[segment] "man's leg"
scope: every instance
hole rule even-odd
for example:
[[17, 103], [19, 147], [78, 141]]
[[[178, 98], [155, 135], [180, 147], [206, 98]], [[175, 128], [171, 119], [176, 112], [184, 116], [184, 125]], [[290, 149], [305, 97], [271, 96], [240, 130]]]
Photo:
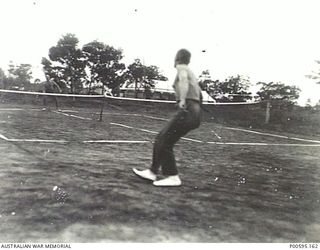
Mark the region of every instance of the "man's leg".
[[[190, 130], [185, 126], [181, 124], [179, 125], [180, 121], [174, 126], [173, 126], [171, 131], [169, 131], [168, 135], [164, 143], [162, 151], [161, 160], [162, 171], [163, 175], [167, 176], [178, 175], [178, 170], [176, 164], [176, 162], [173, 149], [174, 145], [180, 140], [180, 138], [187, 134]], [[177, 127], [178, 124], [179, 127]]]
[[[177, 174], [177, 171], [173, 151], [173, 147], [175, 143], [179, 140], [181, 131], [181, 123], [183, 120], [185, 115], [183, 111], [179, 111], [165, 126], [157, 136], [155, 140], [153, 151], [153, 159], [151, 169], [154, 173], [158, 173], [161, 164], [163, 174], [170, 175], [171, 172], [173, 175]], [[167, 169], [172, 169], [170, 170]]]
[[153, 184], [157, 186], [181, 186], [181, 181], [178, 175], [178, 172], [173, 151], [173, 147], [178, 140], [183, 136], [187, 134], [190, 130], [194, 129], [199, 126], [200, 122], [199, 117], [200, 108], [199, 103], [195, 102], [194, 104], [193, 102], [188, 106], [189, 110], [182, 110], [178, 111], [176, 115], [171, 119], [157, 136], [154, 144], [153, 153], [153, 159], [152, 164], [150, 169], [143, 170], [141, 171], [134, 169], [133, 170], [137, 175], [143, 178], [151, 180], [155, 180], [157, 173], [161, 165], [163, 174], [169, 176], [164, 179], [159, 181], [155, 181]]
[[142, 170], [133, 169], [134, 173], [141, 177], [145, 179], [152, 180], [156, 180], [156, 174], [158, 173], [160, 166], [164, 166], [163, 165], [164, 158], [166, 162], [165, 164], [169, 166], [168, 169], [173, 170], [168, 173], [176, 173], [175, 166], [175, 162], [173, 153], [172, 149], [168, 151], [168, 144], [169, 140], [173, 133], [174, 127], [176, 126], [177, 120], [181, 119], [179, 113], [177, 113], [165, 126], [159, 133], [156, 137], [154, 143], [153, 150], [152, 163], [150, 169]]
[[181, 186], [181, 181], [178, 175], [178, 172], [173, 151], [173, 148], [175, 144], [181, 137], [185, 135], [190, 131], [200, 126], [200, 103], [195, 101], [187, 101], [187, 111], [179, 111], [174, 120], [175, 122], [171, 123], [165, 134], [164, 145], [161, 156], [161, 161], [162, 171], [164, 175], [169, 176], [162, 180], [156, 181], [153, 184], [156, 186]]

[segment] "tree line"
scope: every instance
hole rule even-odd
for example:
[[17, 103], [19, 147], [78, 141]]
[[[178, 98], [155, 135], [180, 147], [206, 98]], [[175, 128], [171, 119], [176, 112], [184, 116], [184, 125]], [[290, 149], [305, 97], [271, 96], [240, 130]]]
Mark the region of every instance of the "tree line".
[[[167, 80], [158, 67], [154, 65], [147, 66], [142, 63], [140, 59], [135, 59], [134, 62], [127, 66], [120, 61], [123, 59], [123, 51], [98, 41], [94, 41], [84, 45], [79, 49], [79, 39], [73, 34], [68, 33], [60, 38], [56, 45], [49, 49], [48, 57], [43, 57], [41, 61], [44, 73], [54, 80], [63, 90], [64, 93], [78, 94], [85, 92], [89, 94], [93, 93], [96, 88], [110, 89], [115, 96], [119, 95], [121, 86], [128, 86], [133, 84], [137, 92], [141, 89], [149, 89], [155, 87], [155, 80]], [[32, 74], [30, 64], [23, 64], [17, 65], [9, 64], [9, 76], [5, 75], [4, 71], [0, 68], [0, 85], [6, 89], [14, 88], [28, 90], [35, 88], [31, 85]], [[34, 84], [38, 84], [41, 80], [35, 79]]]
[[299, 97], [301, 90], [297, 86], [291, 85], [287, 85], [283, 83], [279, 82], [257, 82], [255, 86], [259, 89], [256, 94], [251, 92], [250, 88], [254, 86], [251, 83], [248, 78], [239, 75], [235, 76], [231, 76], [223, 81], [217, 80], [212, 79], [208, 70], [206, 70], [201, 73], [199, 83], [201, 88], [209, 93], [209, 95], [219, 102], [241, 102], [258, 100], [261, 101], [276, 101], [280, 102], [285, 105], [293, 105]]
[[[136, 97], [140, 89], [150, 94], [150, 89], [155, 88], [155, 80], [169, 80], [160, 71], [159, 67], [153, 65], [147, 66], [142, 63], [140, 59], [135, 59], [134, 62], [127, 66], [122, 62], [124, 56], [123, 51], [98, 41], [93, 41], [84, 45], [80, 48], [78, 39], [74, 34], [68, 33], [60, 38], [55, 46], [49, 48], [48, 57], [43, 57], [41, 61], [44, 73], [55, 80], [63, 90], [64, 93], [70, 93], [74, 94], [81, 93], [92, 94], [96, 88], [110, 89], [113, 95], [118, 96], [120, 93], [120, 87], [134, 87]], [[229, 77], [223, 81], [217, 80], [213, 80], [208, 70], [204, 70], [199, 77], [199, 84], [202, 89], [219, 102], [243, 102], [253, 98], [253, 93], [249, 92], [252, 85], [248, 79], [239, 75]], [[293, 105], [298, 98], [301, 90], [296, 86], [289, 85], [279, 82], [259, 82], [255, 84], [259, 89], [255, 96], [260, 100], [268, 100], [277, 101], [284, 105]], [[35, 79], [34, 84], [31, 84], [32, 74], [30, 64], [21, 64], [19, 65], [9, 64], [9, 76], [5, 75], [4, 71], [0, 68], [0, 84], [3, 88], [8, 89], [14, 87], [26, 90], [33, 90], [35, 85], [41, 82], [39, 79]], [[309, 77], [319, 80], [319, 74], [316, 73]]]

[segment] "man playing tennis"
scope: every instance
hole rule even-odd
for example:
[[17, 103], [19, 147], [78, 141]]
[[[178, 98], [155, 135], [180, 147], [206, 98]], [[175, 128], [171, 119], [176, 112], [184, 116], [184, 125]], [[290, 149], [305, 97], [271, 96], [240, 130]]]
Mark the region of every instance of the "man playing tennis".
[[[135, 174], [145, 179], [153, 181], [153, 185], [158, 186], [180, 186], [181, 182], [176, 165], [173, 149], [176, 142], [190, 131], [200, 126], [201, 106], [201, 91], [197, 79], [188, 66], [191, 57], [191, 53], [188, 50], [182, 49], [177, 52], [175, 59], [175, 67], [177, 70], [177, 74], [173, 85], [175, 92], [178, 108], [178, 110], [174, 117], [170, 120], [157, 136], [154, 143], [152, 164], [149, 169], [141, 170], [133, 169]], [[160, 167], [165, 178], [157, 181], [157, 175]]]
[[[46, 81], [44, 84], [43, 89], [43, 93], [57, 93], [57, 92], [61, 93], [62, 91], [60, 87], [53, 79], [54, 78], [50, 78], [49, 75], [46, 74], [45, 77], [46, 77]], [[47, 99], [49, 96], [45, 95], [43, 97], [43, 103], [44, 107], [42, 110], [49, 110], [51, 109], [47, 107]], [[59, 109], [57, 97], [55, 96], [50, 96], [55, 101], [55, 104], [58, 111], [62, 111]]]

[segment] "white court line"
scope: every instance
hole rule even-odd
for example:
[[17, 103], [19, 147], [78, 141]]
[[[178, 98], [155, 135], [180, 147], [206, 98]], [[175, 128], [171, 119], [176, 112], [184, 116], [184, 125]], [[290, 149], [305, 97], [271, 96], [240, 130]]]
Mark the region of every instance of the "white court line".
[[189, 138], [185, 137], [181, 137], [181, 139], [188, 141], [200, 143], [205, 143], [203, 141]]
[[[145, 132], [154, 134], [158, 134], [158, 132], [152, 131], [145, 129], [137, 129], [139, 130]], [[136, 129], [138, 128], [134, 128]]]
[[43, 111], [42, 108], [28, 108], [24, 109], [18, 108], [4, 108], [0, 109], [0, 111], [34, 111], [41, 112]]
[[19, 108], [3, 108], [1, 109], [0, 110], [1, 111], [29, 111], [27, 110], [36, 111], [42, 111], [42, 109], [31, 108], [27, 109], [29, 108], [25, 109]]
[[136, 114], [122, 113], [108, 112], [103, 112], [103, 114], [108, 115], [120, 115], [127, 116], [138, 115]]
[[[265, 135], [280, 138], [296, 140], [301, 141], [309, 142], [320, 143], [320, 141], [314, 140], [304, 139], [293, 137], [291, 137], [279, 135], [268, 133], [259, 132], [251, 130], [242, 129], [229, 127], [221, 127], [223, 128], [231, 130], [236, 130], [251, 133], [262, 135]], [[108, 114], [120, 115], [135, 116], [144, 117], [159, 120], [166, 121], [170, 120], [169, 119], [152, 116], [136, 114], [130, 114], [112, 113], [105, 113]], [[218, 139], [222, 139], [221, 138], [215, 131], [211, 130], [211, 131]], [[155, 133], [152, 131], [148, 131], [153, 133]], [[147, 130], [146, 132], [148, 132]]]
[[[0, 108], [0, 111], [22, 111], [27, 110], [38, 111], [42, 111], [42, 110], [40, 107], [39, 109], [33, 108], [30, 109], [26, 108], [28, 109], [16, 108]], [[79, 111], [71, 110], [62, 110], [62, 112], [77, 113], [79, 113]], [[53, 112], [55, 112], [54, 110]]]
[[25, 109], [17, 108], [1, 108], [0, 111], [21, 111]]
[[295, 140], [303, 141], [307, 142], [320, 143], [320, 141], [316, 140], [303, 139], [299, 138], [292, 137], [279, 135], [269, 133], [259, 132], [251, 130], [242, 129], [236, 128], [226, 127], [222, 127], [222, 128], [230, 130], [235, 130], [245, 132], [256, 134], [263, 135], [265, 135], [280, 138]]
[[54, 143], [66, 143], [69, 141], [61, 140], [55, 140], [39, 139], [10, 139], [5, 136], [1, 134], [0, 133], [0, 138], [6, 141], [13, 142], [37, 142]]
[[296, 140], [301, 141], [309, 142], [320, 143], [320, 141], [314, 140], [304, 139], [293, 137], [288, 137], [288, 139]]
[[116, 123], [111, 123], [109, 124], [119, 126], [132, 129], [133, 127], [122, 124]]
[[[56, 143], [68, 143], [68, 141], [64, 140], [56, 140], [38, 139], [10, 139], [5, 136], [1, 134], [0, 133], [0, 138], [6, 141], [13, 142], [29, 142]], [[81, 141], [84, 143], [100, 143], [117, 144], [124, 143], [133, 144], [137, 144], [150, 143], [150, 141], [134, 141], [116, 140], [89, 140], [85, 141]]]
[[[320, 144], [287, 144], [265, 143], [254, 143], [224, 142], [207, 142], [208, 144], [223, 145], [230, 145], [257, 146], [293, 146], [298, 147], [296, 146], [305, 147], [320, 147]], [[0, 138], [6, 141], [13, 142], [27, 142], [58, 143], [68, 143], [68, 141], [62, 140], [56, 140], [34, 139], [9, 139], [5, 136], [1, 134], [0, 133]], [[115, 140], [89, 140], [85, 141], [81, 141], [84, 143], [98, 143], [117, 144], [141, 144], [150, 143], [150, 141], [135, 141]], [[195, 140], [190, 139], [193, 141]], [[197, 139], [196, 142], [198, 142]]]
[[223, 145], [236, 145], [253, 146], [299, 146], [304, 147], [302, 146], [311, 147], [320, 147], [320, 144], [291, 144], [271, 143], [249, 143], [243, 142], [245, 143], [239, 142], [207, 142], [208, 144]]
[[61, 112], [53, 111], [54, 113], [61, 114], [67, 116], [76, 118], [84, 120], [92, 120], [92, 118], [88, 118], [75, 115], [69, 114], [68, 114]]
[[109, 123], [112, 125], [118, 126], [131, 129], [135, 129], [141, 131], [154, 134], [157, 134], [157, 132], [149, 130], [136, 128], [131, 126], [126, 125], [117, 123]]
[[69, 141], [61, 140], [56, 140], [40, 139], [9, 139], [6, 141], [15, 142], [36, 142], [51, 143], [66, 143]]
[[79, 111], [73, 110], [62, 110], [62, 112], [76, 113], [79, 113]]
[[[102, 114], [108, 115], [112, 115], [129, 116], [135, 116], [148, 118], [156, 120], [166, 121], [170, 120], [169, 119], [158, 117], [146, 115], [137, 114], [133, 114], [125, 113], [126, 114], [118, 113], [109, 113], [111, 112], [105, 113], [105, 112]], [[63, 111], [58, 113], [63, 113], [67, 116], [71, 116], [77, 118], [82, 119], [93, 120], [90, 118], [86, 118], [79, 116], [69, 115], [64, 113], [64, 112], [69, 113], [80, 113], [79, 111], [71, 110], [61, 110]], [[11, 109], [7, 108], [9, 109], [0, 109], [0, 111], [19, 111], [28, 110], [43, 111], [40, 109], [30, 109], [12, 108]], [[56, 111], [51, 111], [56, 113], [58, 112]]]
[[213, 132], [215, 136], [219, 139], [221, 139], [221, 137], [213, 130], [211, 130], [212, 134]]
[[8, 138], [1, 134], [0, 133], [0, 138], [4, 140], [8, 141]]
[[92, 118], [88, 118], [74, 115], [68, 115], [75, 118], [78, 118], [84, 120], [92, 120]]
[[66, 116], [70, 116], [71, 115], [61, 112], [53, 111], [54, 113], [61, 114]]
[[[234, 130], [263, 135], [271, 136], [280, 138], [296, 140], [308, 142], [319, 143], [319, 144], [288, 144], [266, 143], [255, 143], [221, 142], [204, 142], [199, 140], [183, 137], [181, 139], [194, 142], [200, 143], [204, 143], [220, 145], [237, 145], [260, 146], [303, 146], [310, 147], [319, 146], [320, 141], [315, 140], [311, 140], [298, 138], [285, 136], [268, 133], [259, 132], [250, 130], [236, 128], [226, 127], [221, 127], [230, 130]], [[9, 139], [0, 133], [0, 138], [7, 141], [18, 142], [48, 142], [53, 143], [55, 142], [60, 143], [64, 143], [69, 142], [64, 140], [53, 140], [31, 139]], [[151, 141], [131, 141], [113, 140], [115, 141], [109, 140], [98, 140], [96, 141], [92, 140], [90, 141], [82, 141], [85, 143], [146, 143]], [[126, 125], [117, 123], [109, 123], [112, 125], [120, 126], [125, 128], [134, 129], [153, 134], [157, 134], [157, 132], [149, 130], [136, 128], [131, 126]], [[61, 112], [53, 111], [53, 112], [67, 116], [69, 116], [85, 120], [92, 120], [91, 118], [87, 118], [70, 114], [68, 114]], [[123, 114], [126, 115], [130, 115], [144, 117], [161, 120], [166, 120], [168, 119], [142, 115], [136, 114]], [[2, 109], [5, 110], [25, 110], [23, 109]], [[212, 130], [213, 133], [220, 139], [222, 138]], [[112, 112], [108, 114], [113, 114]], [[121, 115], [121, 113], [118, 114]]]
[[164, 121], [168, 121], [170, 119], [156, 117], [147, 115], [139, 115], [139, 116], [153, 119], [158, 120]]
[[[117, 123], [111, 123], [109, 124], [119, 126], [131, 129], [133, 129], [145, 132], [154, 134], [158, 134], [159, 133], [154, 131], [143, 129], [138, 128], [126, 125]], [[204, 143], [204, 142], [199, 140], [183, 137], [180, 138], [187, 141], [190, 141], [200, 143]]]
[[85, 143], [104, 143], [119, 144], [123, 143], [134, 144], [139, 144], [150, 143], [150, 141], [134, 141], [118, 140], [90, 140], [86, 141], [82, 141]]
[[107, 112], [103, 112], [103, 114], [108, 115], [114, 115], [127, 116], [131, 116], [142, 117], [158, 120], [164, 121], [168, 121], [169, 119], [158, 117], [146, 115], [137, 114], [135, 113], [132, 114], [128, 113], [115, 113]]

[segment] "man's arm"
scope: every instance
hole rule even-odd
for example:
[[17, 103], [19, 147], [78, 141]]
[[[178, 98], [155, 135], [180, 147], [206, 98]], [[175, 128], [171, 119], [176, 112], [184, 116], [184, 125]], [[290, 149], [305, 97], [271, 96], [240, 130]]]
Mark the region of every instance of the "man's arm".
[[180, 70], [178, 73], [178, 80], [177, 87], [179, 88], [178, 92], [180, 96], [178, 96], [179, 102], [179, 108], [184, 109], [186, 108], [186, 99], [189, 87], [188, 80], [188, 74], [186, 70]]

